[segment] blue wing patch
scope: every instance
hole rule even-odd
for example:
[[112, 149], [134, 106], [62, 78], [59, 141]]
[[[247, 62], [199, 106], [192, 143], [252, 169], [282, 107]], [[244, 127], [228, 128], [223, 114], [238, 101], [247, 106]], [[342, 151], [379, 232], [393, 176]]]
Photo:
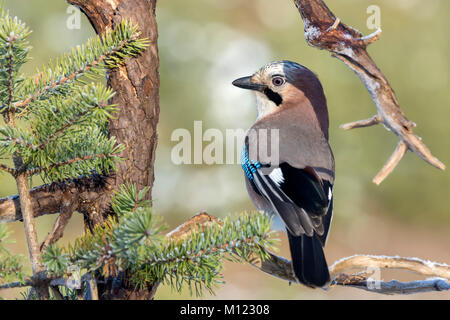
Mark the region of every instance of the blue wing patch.
[[253, 180], [253, 175], [256, 171], [257, 169], [261, 168], [261, 163], [259, 162], [254, 161], [250, 159], [249, 158], [247, 147], [244, 144], [244, 146], [241, 153], [241, 165], [248, 179]]

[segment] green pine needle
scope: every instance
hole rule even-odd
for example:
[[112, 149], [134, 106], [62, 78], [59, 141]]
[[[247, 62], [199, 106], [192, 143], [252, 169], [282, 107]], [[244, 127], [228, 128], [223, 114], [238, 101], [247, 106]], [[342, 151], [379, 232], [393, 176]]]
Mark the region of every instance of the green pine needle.
[[190, 232], [187, 236], [181, 239], [174, 239], [162, 236], [162, 231], [166, 228], [160, 217], [153, 214], [148, 202], [144, 198], [149, 189], [145, 188], [139, 193], [134, 185], [129, 184], [121, 187], [113, 200], [113, 209], [119, 218], [109, 218], [105, 225], [96, 227], [92, 233], [88, 233], [76, 241], [66, 249], [49, 248], [43, 259], [47, 266], [52, 272], [63, 275], [69, 265], [74, 264], [80, 268], [89, 271], [97, 270], [108, 276], [122, 270], [127, 270], [130, 274], [132, 283], [137, 287], [145, 287], [156, 282], [161, 282], [170, 286], [179, 293], [185, 287], [194, 295], [201, 295], [205, 291], [213, 293], [216, 287], [223, 283], [221, 273], [224, 259], [240, 263], [252, 262], [256, 259], [264, 260], [268, 257], [267, 250], [273, 248], [275, 242], [271, 228], [271, 219], [265, 214], [241, 214], [234, 217], [228, 217], [218, 222]]
[[116, 142], [115, 137], [110, 137], [106, 129], [109, 121], [120, 107], [109, 103], [114, 95], [112, 90], [99, 83], [86, 83], [85, 79], [95, 79], [99, 76], [104, 76], [106, 70], [122, 66], [127, 58], [137, 56], [148, 46], [148, 40], [141, 38], [137, 27], [129, 21], [123, 20], [116, 28], [90, 40], [85, 44], [72, 49], [71, 53], [62, 56], [34, 76], [25, 79], [20, 73], [20, 68], [28, 59], [30, 46], [27, 40], [30, 32], [23, 22], [11, 16], [0, 6], [0, 111], [3, 115], [6, 124], [0, 128], [0, 156], [7, 158], [15, 155], [23, 165], [19, 168], [10, 168], [5, 164], [0, 164], [0, 169], [14, 175], [25, 170], [29, 176], [39, 174], [45, 182], [61, 181], [65, 179], [93, 173], [107, 174], [116, 169], [116, 164], [124, 147]]

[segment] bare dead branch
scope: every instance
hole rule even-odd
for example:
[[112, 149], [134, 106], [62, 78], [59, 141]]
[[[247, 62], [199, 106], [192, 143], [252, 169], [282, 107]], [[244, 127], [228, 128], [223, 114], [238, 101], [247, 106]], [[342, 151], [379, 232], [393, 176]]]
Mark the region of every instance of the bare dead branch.
[[215, 223], [222, 224], [218, 218], [210, 215], [205, 212], [201, 212], [196, 214], [188, 220], [165, 235], [172, 240], [184, 239], [192, 234], [192, 232], [199, 232], [203, 228], [211, 225]]
[[381, 123], [389, 130], [396, 134], [399, 140], [399, 144], [395, 153], [372, 182], [380, 184], [394, 169], [407, 150], [414, 152], [424, 160], [436, 168], [444, 170], [446, 166], [432, 155], [430, 151], [420, 138], [413, 133], [414, 123], [408, 120], [400, 108], [394, 92], [386, 78], [366, 51], [366, 47], [380, 38], [381, 29], [365, 37], [359, 32], [341, 22], [329, 9], [322, 0], [293, 0], [300, 13], [304, 22], [305, 37], [308, 44], [317, 48], [330, 51], [332, 55], [342, 61], [357, 74], [371, 95], [378, 112], [377, 118], [359, 121], [341, 126], [345, 129], [357, 128]]
[[367, 46], [372, 43], [378, 40], [380, 36], [382, 31], [381, 29], [377, 29], [374, 33], [368, 35], [361, 38], [366, 46]]
[[[331, 287], [336, 285], [341, 286], [349, 286], [365, 290], [382, 294], [407, 294], [420, 293], [434, 291], [450, 291], [450, 266], [434, 262], [424, 261], [418, 258], [410, 258], [379, 256], [365, 255], [354, 255], [356, 256], [347, 257], [337, 261], [330, 267], [330, 273], [332, 280]], [[346, 274], [342, 272], [354, 269], [373, 270], [374, 268], [385, 269], [397, 269], [408, 270], [420, 275], [428, 277], [439, 277], [434, 279], [421, 280], [410, 282], [402, 282], [395, 280], [388, 281], [374, 280], [369, 278], [367, 274], [363, 273], [355, 274]], [[277, 256], [269, 252], [270, 259], [252, 265], [266, 273], [285, 281], [297, 283], [290, 261], [282, 257]]]
[[349, 123], [344, 124], [339, 127], [343, 129], [346, 130], [357, 128], [372, 126], [380, 123], [381, 122], [381, 118], [377, 115], [376, 115], [371, 118], [365, 120], [361, 120]]
[[332, 275], [337, 275], [351, 269], [360, 268], [360, 269], [367, 268], [367, 266], [376, 267], [382, 269], [396, 269], [407, 270], [423, 276], [444, 278], [450, 280], [450, 266], [445, 264], [427, 261], [417, 258], [406, 258], [395, 256], [356, 255], [355, 255], [344, 258], [337, 261], [329, 268]]
[[399, 142], [394, 152], [383, 167], [376, 176], [372, 180], [375, 184], [379, 185], [395, 168], [402, 158], [406, 153], [408, 151], [408, 147], [407, 146], [403, 141], [399, 141]]
[[298, 283], [298, 281], [295, 276], [294, 271], [292, 267], [291, 261], [284, 258], [276, 255], [268, 251], [270, 258], [264, 261], [259, 261], [253, 264], [252, 265], [264, 272], [275, 277], [289, 282]]
[[74, 211], [75, 211], [75, 207], [78, 202], [78, 194], [73, 194], [69, 191], [65, 191], [62, 195], [60, 213], [54, 224], [53, 228], [46, 238], [42, 243], [40, 247], [40, 251], [43, 252], [44, 249], [59, 240], [63, 235], [64, 230], [66, 226], [70, 220]]
[[450, 291], [450, 284], [443, 279], [438, 278], [408, 282], [402, 282], [395, 280], [393, 280], [386, 282], [368, 279], [357, 275], [340, 275], [334, 280], [333, 285], [337, 285], [347, 287], [352, 287], [375, 293], [390, 295], [396, 294], [400, 294], [404, 295], [409, 294], [413, 294], [437, 291]]

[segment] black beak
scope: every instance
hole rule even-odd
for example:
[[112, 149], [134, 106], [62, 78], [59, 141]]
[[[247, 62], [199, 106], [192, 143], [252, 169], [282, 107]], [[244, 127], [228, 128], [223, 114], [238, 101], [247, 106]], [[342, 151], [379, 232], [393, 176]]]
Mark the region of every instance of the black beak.
[[249, 77], [244, 77], [237, 79], [232, 82], [233, 85], [238, 87], [240, 88], [254, 90], [263, 92], [267, 87], [266, 85], [257, 83], [251, 82], [251, 76], [247, 76]]

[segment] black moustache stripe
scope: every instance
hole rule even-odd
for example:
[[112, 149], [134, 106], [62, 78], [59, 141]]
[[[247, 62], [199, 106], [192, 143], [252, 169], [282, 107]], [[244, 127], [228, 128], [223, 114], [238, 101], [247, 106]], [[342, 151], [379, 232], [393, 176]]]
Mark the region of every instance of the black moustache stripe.
[[264, 90], [264, 94], [272, 101], [278, 106], [282, 103], [282, 97], [277, 93], [268, 88], [267, 88], [265, 89]]

